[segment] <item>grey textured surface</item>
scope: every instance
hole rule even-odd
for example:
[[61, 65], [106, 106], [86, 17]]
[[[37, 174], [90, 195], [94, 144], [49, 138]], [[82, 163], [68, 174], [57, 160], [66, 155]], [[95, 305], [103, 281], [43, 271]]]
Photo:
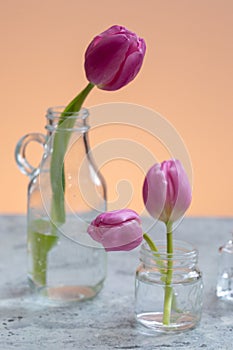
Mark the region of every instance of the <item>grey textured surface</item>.
[[175, 233], [177, 239], [185, 240], [194, 244], [199, 250], [200, 254], [199, 265], [204, 274], [205, 291], [203, 317], [199, 327], [186, 333], [163, 335], [147, 336], [140, 333], [135, 325], [133, 313], [134, 291], [134, 274], [138, 261], [138, 250], [127, 253], [109, 253], [109, 261], [108, 276], [103, 290], [94, 300], [77, 304], [71, 304], [67, 306], [49, 306], [39, 304], [29, 292], [26, 279], [26, 221], [24, 216], [0, 216], [0, 223], [0, 334], [0, 350], [21, 349], [79, 349], [96, 349], [100, 350], [115, 349], [135, 349], [139, 350], [166, 349], [227, 349], [232, 349], [233, 337], [233, 304], [227, 304], [215, 298], [215, 289], [218, 260], [218, 247], [230, 237], [229, 232], [233, 230], [233, 219], [201, 218], [191, 218], [184, 220]]

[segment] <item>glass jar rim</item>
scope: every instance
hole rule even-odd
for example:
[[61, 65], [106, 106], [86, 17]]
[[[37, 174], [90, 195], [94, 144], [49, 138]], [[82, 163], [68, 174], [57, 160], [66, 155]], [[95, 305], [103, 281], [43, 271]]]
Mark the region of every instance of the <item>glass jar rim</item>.
[[172, 254], [168, 254], [166, 250], [166, 241], [162, 240], [159, 240], [155, 242], [155, 243], [158, 250], [159, 251], [155, 252], [151, 250], [146, 242], [141, 245], [140, 256], [140, 261], [144, 261], [148, 260], [153, 261], [153, 259], [155, 264], [158, 259], [158, 255], [161, 260], [172, 260], [181, 261], [196, 260], [198, 257], [198, 250], [190, 243], [185, 241], [177, 240], [173, 240], [173, 252]]

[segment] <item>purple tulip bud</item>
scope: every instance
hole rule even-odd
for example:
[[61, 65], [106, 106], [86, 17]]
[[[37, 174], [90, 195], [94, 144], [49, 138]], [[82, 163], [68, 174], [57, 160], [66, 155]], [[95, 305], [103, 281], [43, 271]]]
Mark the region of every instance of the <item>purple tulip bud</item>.
[[99, 215], [92, 222], [89, 226], [87, 231], [92, 238], [103, 245], [106, 251], [128, 251], [133, 249], [140, 245], [143, 239], [143, 235], [140, 218], [137, 213], [132, 210], [128, 209], [124, 209], [120, 210], [116, 210], [111, 212], [106, 212]]
[[89, 45], [85, 54], [85, 70], [87, 79], [93, 84], [97, 85], [100, 89], [112, 91], [117, 90], [126, 85], [135, 78], [141, 68], [146, 49], [145, 41], [137, 36], [136, 34], [121, 26], [116, 25], [111, 27], [107, 30], [95, 37]]
[[143, 187], [143, 198], [145, 206], [152, 217], [157, 218], [165, 223], [170, 222], [174, 222], [184, 215], [185, 212], [188, 208], [191, 202], [192, 193], [188, 177], [180, 161], [178, 160], [169, 160], [162, 163], [153, 165], [148, 172], [145, 179]]

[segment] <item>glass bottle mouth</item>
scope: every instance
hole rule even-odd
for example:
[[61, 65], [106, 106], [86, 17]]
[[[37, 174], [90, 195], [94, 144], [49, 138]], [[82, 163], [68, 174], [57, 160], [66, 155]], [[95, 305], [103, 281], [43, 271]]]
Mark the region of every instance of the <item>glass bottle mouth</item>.
[[[87, 109], [85, 108], [81, 108], [78, 112], [70, 113], [64, 113], [65, 106], [58, 106], [54, 107], [49, 107], [46, 114], [47, 124], [45, 128], [50, 132], [55, 131], [53, 130], [57, 129], [59, 123], [59, 127], [60, 131], [73, 131], [77, 130], [83, 132], [87, 131], [89, 129], [88, 120], [89, 113]], [[60, 124], [61, 117], [65, 117], [63, 122], [61, 123]]]
[[151, 251], [147, 243], [143, 243], [141, 247], [140, 254], [140, 261], [147, 266], [154, 267], [158, 267], [158, 265], [162, 260], [165, 264], [168, 261], [173, 261], [173, 267], [174, 269], [187, 266], [192, 266], [196, 264], [198, 259], [198, 251], [194, 246], [189, 243], [183, 241], [175, 240], [173, 242], [173, 254], [168, 254], [166, 250], [166, 241], [159, 241], [155, 242], [158, 252]]

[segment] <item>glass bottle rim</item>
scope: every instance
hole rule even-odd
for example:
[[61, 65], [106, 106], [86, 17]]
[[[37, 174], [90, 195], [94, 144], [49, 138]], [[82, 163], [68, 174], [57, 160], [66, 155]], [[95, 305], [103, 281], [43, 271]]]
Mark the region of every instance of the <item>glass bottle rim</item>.
[[[89, 125], [87, 123], [87, 119], [89, 115], [89, 111], [85, 108], [82, 108], [78, 111], [73, 113], [65, 113], [64, 116], [66, 117], [64, 121], [59, 125], [59, 131], [75, 131], [75, 130], [83, 132], [87, 131], [89, 129]], [[65, 106], [55, 106], [53, 107], [49, 107], [46, 114], [47, 124], [45, 128], [50, 132], [52, 132], [56, 130], [59, 123], [60, 122], [60, 118], [65, 108]], [[70, 125], [69, 121], [70, 121], [74, 119], [74, 123], [72, 127], [70, 127]]]
[[[59, 119], [61, 115], [66, 107], [64, 106], [53, 106], [55, 107], [50, 107], [47, 109], [46, 118], [50, 120], [54, 120]], [[74, 119], [78, 119], [85, 120], [89, 115], [88, 109], [84, 108], [82, 108], [78, 111], [73, 113], [70, 112], [63, 114], [69, 118]]]

